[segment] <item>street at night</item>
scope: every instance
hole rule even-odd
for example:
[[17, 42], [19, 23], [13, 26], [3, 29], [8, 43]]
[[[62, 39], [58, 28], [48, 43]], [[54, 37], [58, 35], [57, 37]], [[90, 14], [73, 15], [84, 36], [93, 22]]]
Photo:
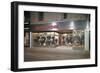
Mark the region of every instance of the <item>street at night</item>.
[[24, 53], [25, 51], [24, 56], [24, 61], [27, 61], [25, 62], [30, 61], [41, 61], [56, 60], [69, 60], [73, 59], [71, 60], [76, 59], [85, 59], [90, 58], [90, 56], [89, 52], [84, 50], [85, 49], [73, 49], [70, 47], [63, 46], [59, 46], [55, 48], [47, 47], [39, 47], [29, 48], [25, 48], [25, 49]]

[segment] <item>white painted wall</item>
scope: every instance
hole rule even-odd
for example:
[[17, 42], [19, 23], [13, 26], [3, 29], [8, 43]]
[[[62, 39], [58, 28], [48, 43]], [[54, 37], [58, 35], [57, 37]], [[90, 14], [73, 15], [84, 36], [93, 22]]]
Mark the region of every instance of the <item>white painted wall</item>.
[[[10, 61], [11, 55], [10, 57], [11, 51], [10, 45], [11, 40], [10, 42], [11, 39], [10, 38], [11, 30], [10, 32], [11, 26], [10, 28], [11, 24], [10, 26], [11, 21], [10, 18], [11, 20], [10, 6], [10, 2], [13, 1], [15, 0], [13, 0], [0, 0], [0, 73], [12, 73], [10, 70]], [[34, 2], [32, 1], [37, 2], [53, 3], [66, 4], [72, 4], [87, 5], [95, 5], [93, 6], [97, 5], [99, 7], [98, 10], [99, 8], [98, 12], [99, 13], [98, 15], [98, 19], [100, 19], [100, 0], [16, 0], [17, 1], [29, 1]], [[99, 60], [98, 58], [99, 66], [97, 67], [85, 68], [81, 68], [67, 69], [53, 70], [37, 71], [33, 72], [36, 73], [99, 73], [100, 71], [100, 61], [100, 57], [99, 57], [98, 56]], [[99, 47], [98, 50], [98, 55], [100, 56], [100, 48], [99, 50], [100, 46], [100, 45], [97, 47]], [[31, 71], [29, 72], [28, 70], [26, 73], [34, 73]], [[100, 37], [100, 33], [99, 32], [98, 37]], [[100, 28], [100, 25], [98, 25], [98, 28]], [[23, 72], [18, 72], [21, 73], [25, 73]], [[99, 24], [100, 24], [99, 20], [98, 23]], [[100, 29], [97, 30], [100, 31]], [[99, 41], [100, 39], [100, 38], [98, 39]], [[98, 42], [99, 43], [100, 43], [100, 41]]]

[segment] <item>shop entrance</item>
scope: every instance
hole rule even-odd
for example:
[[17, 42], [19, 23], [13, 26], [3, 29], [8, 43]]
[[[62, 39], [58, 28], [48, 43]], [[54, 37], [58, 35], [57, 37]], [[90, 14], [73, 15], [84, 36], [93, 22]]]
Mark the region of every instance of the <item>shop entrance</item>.
[[64, 46], [66, 46], [70, 47], [68, 46], [72, 47], [73, 43], [73, 33], [71, 29], [70, 31], [64, 32], [36, 32], [32, 33], [32, 39], [33, 43], [32, 41], [33, 45], [33, 46], [37, 46], [50, 47]]
[[[32, 47], [52, 47], [63, 46], [75, 48], [84, 48], [84, 30], [67, 30], [65, 31], [59, 31], [55, 32], [57, 31], [51, 32], [32, 32], [32, 40], [31, 38], [32, 42]], [[29, 35], [30, 34], [26, 33], [25, 42], [25, 46], [29, 46]]]

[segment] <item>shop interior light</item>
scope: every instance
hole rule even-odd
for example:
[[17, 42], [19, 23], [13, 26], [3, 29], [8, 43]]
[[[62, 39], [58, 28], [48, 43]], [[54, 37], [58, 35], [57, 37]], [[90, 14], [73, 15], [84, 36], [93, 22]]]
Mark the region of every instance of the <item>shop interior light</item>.
[[89, 22], [87, 20], [86, 31], [89, 31], [90, 30], [89, 26]]
[[87, 22], [86, 29], [89, 29], [89, 22]]
[[52, 26], [56, 26], [57, 25], [55, 21], [54, 23], [53, 21]]
[[73, 20], [72, 22], [71, 20], [70, 29], [74, 29], [75, 27]]

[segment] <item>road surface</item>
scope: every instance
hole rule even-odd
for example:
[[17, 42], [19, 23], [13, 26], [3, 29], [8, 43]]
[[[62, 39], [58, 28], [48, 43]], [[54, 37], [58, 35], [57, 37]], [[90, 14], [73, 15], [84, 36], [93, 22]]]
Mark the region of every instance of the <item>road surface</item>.
[[25, 62], [30, 61], [41, 61], [56, 60], [70, 60], [74, 59], [72, 60], [77, 59], [85, 59], [90, 58], [90, 53], [89, 52], [84, 50], [85, 49], [73, 49], [70, 47], [62, 46], [60, 46], [55, 48], [51, 47], [53, 48], [49, 47], [40, 47], [26, 48], [24, 50], [24, 60]]

